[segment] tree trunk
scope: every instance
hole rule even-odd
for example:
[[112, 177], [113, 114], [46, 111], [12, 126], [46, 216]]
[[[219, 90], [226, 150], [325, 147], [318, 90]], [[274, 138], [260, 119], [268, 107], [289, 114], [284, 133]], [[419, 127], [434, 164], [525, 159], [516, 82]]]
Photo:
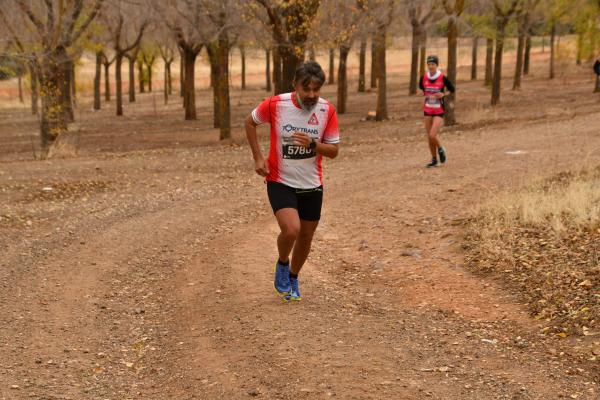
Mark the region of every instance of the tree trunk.
[[337, 105], [336, 109], [338, 114], [346, 114], [347, 91], [347, 59], [350, 49], [347, 45], [341, 45], [339, 49], [340, 54], [339, 58], [338, 73], [337, 98]]
[[[597, 48], [597, 44], [598, 30], [596, 26], [592, 26], [592, 28], [590, 32], [590, 49], [592, 49], [593, 50], [589, 52], [588, 59], [589, 62], [593, 62], [595, 57], [596, 57], [596, 53], [593, 51]], [[599, 6], [599, 10], [598, 17], [600, 17], [600, 4]]]
[[418, 74], [420, 35], [420, 31], [419, 27], [416, 23], [412, 23], [412, 32], [411, 55], [411, 63], [410, 76], [409, 91], [409, 95], [414, 95], [417, 93], [418, 79]]
[[335, 49], [331, 48], [329, 51], [329, 65], [328, 84], [334, 84], [335, 82], [334, 70], [335, 68]]
[[492, 92], [491, 105], [494, 106], [498, 104], [500, 100], [501, 82], [503, 48], [504, 44], [505, 32], [506, 23], [509, 21], [500, 21], [498, 23], [496, 37], [496, 44], [494, 64], [494, 72], [492, 88]]
[[314, 46], [311, 46], [309, 50], [309, 60], [311, 61], [315, 61], [316, 59], [316, 54]]
[[179, 62], [180, 68], [179, 80], [180, 86], [180, 97], [184, 97], [184, 86], [185, 88], [184, 81], [185, 73], [184, 64], [185, 66], [184, 52], [180, 49], [179, 48], [180, 58]]
[[273, 52], [273, 77], [274, 93], [277, 94], [283, 93], [282, 84], [282, 74], [281, 61], [281, 57], [278, 44], [273, 49], [272, 54]]
[[24, 102], [23, 92], [22, 83], [22, 74], [19, 74], [18, 77], [18, 90], [19, 102], [23, 104]]
[[266, 67], [265, 71], [266, 75], [266, 91], [270, 93], [272, 89], [271, 78], [271, 58], [270, 49], [267, 48], [265, 51], [266, 59]]
[[121, 69], [122, 61], [124, 54], [117, 53], [115, 62], [116, 92], [116, 99], [117, 103], [116, 110], [116, 116], [123, 116], [122, 91], [122, 84]]
[[360, 44], [359, 61], [359, 71], [358, 88], [358, 92], [366, 92], [366, 55], [367, 43], [366, 39], [362, 39]]
[[222, 29], [220, 36], [217, 52], [218, 62], [217, 87], [218, 85], [219, 116], [220, 140], [229, 139], [231, 135], [230, 95], [229, 90], [229, 44], [226, 31]]
[[168, 84], [167, 89], [168, 87], [168, 94], [171, 95], [172, 95], [172, 81], [171, 66], [173, 59], [172, 57], [169, 62], [166, 63], [166, 69], [165, 74], [166, 72], [166, 77]]
[[583, 33], [582, 34], [581, 32], [577, 34], [577, 40], [576, 61], [576, 65], [582, 65], [583, 45], [584, 40]]
[[545, 40], [545, 36], [542, 36], [542, 53], [545, 53], [545, 47], [546, 45]]
[[71, 102], [73, 106], [73, 107], [77, 107], [77, 100], [76, 75], [76, 71], [75, 73], [76, 67], [75, 62], [72, 62], [70, 72], [70, 78], [71, 80], [70, 85], [71, 93], [70, 91], [71, 97]]
[[145, 93], [145, 79], [144, 72], [143, 63], [141, 60], [137, 60], [138, 74], [139, 89], [140, 93]]
[[128, 92], [129, 98], [129, 102], [134, 102], [136, 101], [135, 92], [135, 57], [131, 56], [128, 57], [128, 67], [129, 79], [128, 84], [129, 82]]
[[523, 70], [523, 75], [529, 75], [530, 63], [531, 41], [531, 37], [530, 33], [528, 33], [526, 38], [525, 47], [524, 61]]
[[97, 51], [96, 56], [95, 74], [94, 81], [94, 97], [93, 110], [101, 110], [101, 100], [100, 87], [101, 83], [102, 65], [102, 53]]
[[477, 78], [477, 66], [479, 37], [475, 36], [474, 38], [473, 36], [472, 53], [471, 74], [471, 80], [476, 80]]
[[419, 76], [424, 76], [426, 71], [426, 61], [427, 53], [426, 55], [427, 45], [427, 33], [423, 28], [421, 32], [420, 45], [419, 68]]
[[486, 38], [486, 52], [485, 73], [485, 77], [484, 82], [486, 86], [491, 86], [493, 79], [493, 67], [494, 45], [494, 40], [490, 38]]
[[282, 89], [284, 93], [291, 92], [294, 90], [293, 80], [294, 78], [295, 72], [299, 64], [303, 63], [302, 52], [296, 52], [294, 48], [290, 48], [286, 47], [280, 52], [282, 64]]
[[385, 28], [380, 28], [377, 34], [377, 49], [376, 53], [377, 57], [377, 96], [376, 121], [382, 121], [388, 119], [386, 77], [386, 32]]
[[110, 64], [106, 63], [104, 63], [104, 78], [105, 88], [104, 92], [105, 96], [105, 100], [106, 102], [110, 102], [111, 98], [110, 91], [110, 87], [109, 70]]
[[68, 129], [67, 121], [63, 119], [61, 110], [61, 100], [57, 83], [53, 82], [56, 78], [50, 77], [40, 77], [41, 95], [41, 107], [40, 130], [41, 136], [42, 158], [46, 157], [50, 148], [57, 138]]
[[[454, 17], [450, 17], [448, 21], [447, 42], [448, 53], [447, 77], [451, 82], [455, 83], [457, 79], [457, 56], [458, 30], [457, 19]], [[449, 126], [456, 124], [455, 111], [455, 93], [449, 93], [445, 98], [444, 116], [445, 124]]]
[[74, 122], [74, 115], [72, 99], [72, 75], [73, 61], [67, 56], [65, 51], [64, 59], [65, 59], [63, 68], [62, 68], [65, 77], [64, 81], [60, 81], [57, 83], [61, 86], [62, 104], [62, 109], [64, 113], [64, 117], [67, 122]]
[[152, 86], [153, 68], [153, 63], [150, 63], [146, 65], [147, 76], [148, 82], [148, 92], [152, 92]]
[[41, 69], [42, 73], [39, 76], [41, 89], [40, 93], [41, 97], [42, 108], [40, 122], [41, 144], [43, 153], [41, 157], [46, 157], [51, 146], [61, 134], [67, 131], [68, 127], [68, 112], [64, 109], [65, 105], [65, 99], [70, 91], [69, 82], [70, 84], [70, 73], [68, 57], [64, 48], [60, 47], [52, 53], [47, 55], [45, 62]]
[[525, 32], [519, 32], [517, 48], [516, 59], [516, 64], [513, 85], [513, 90], [521, 89], [521, 76], [523, 68], [523, 62], [525, 39]]
[[240, 48], [241, 58], [241, 90], [245, 90], [246, 88], [246, 56], [245, 47], [241, 46]]
[[216, 73], [217, 68], [215, 64], [211, 62], [210, 85], [209, 83], [209, 87], [215, 89], [216, 87]]
[[196, 120], [195, 91], [195, 62], [197, 55], [193, 50], [189, 49], [184, 50], [184, 70], [185, 70], [184, 87], [185, 120]]
[[38, 115], [38, 99], [39, 95], [38, 76], [36, 63], [32, 61], [28, 62], [29, 75], [30, 73], [31, 97], [31, 109], [32, 115]]
[[377, 65], [377, 40], [375, 36], [376, 35], [373, 35], [371, 41], [371, 68], [370, 87], [371, 89], [376, 88], [377, 88], [377, 76], [378, 72]]
[[550, 66], [549, 79], [554, 79], [555, 75], [555, 47], [556, 27], [556, 23], [554, 22], [553, 21], [551, 30], [550, 47]]
[[170, 66], [166, 61], [164, 67], [163, 87], [164, 105], [168, 104], [169, 88], [169, 79], [168, 75], [170, 74], [169, 70]]
[[212, 88], [213, 92], [213, 128], [220, 128], [220, 104], [219, 95], [220, 97], [219, 79], [218, 75], [220, 70], [219, 62], [219, 56], [218, 43], [213, 43], [207, 46], [207, 51], [209, 58], [210, 67], [211, 75], [211, 82], [213, 82]]

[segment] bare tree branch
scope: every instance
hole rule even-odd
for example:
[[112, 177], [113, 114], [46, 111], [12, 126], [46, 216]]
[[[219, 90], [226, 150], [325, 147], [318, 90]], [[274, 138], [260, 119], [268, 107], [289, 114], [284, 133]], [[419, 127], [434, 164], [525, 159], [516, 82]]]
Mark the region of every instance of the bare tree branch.
[[35, 16], [35, 15], [32, 11], [23, 0], [18, 0], [17, 3], [19, 6], [22, 12], [24, 12], [37, 29], [40, 36], [41, 37], [45, 37], [44, 33], [45, 31], [45, 27], [44, 25], [39, 18]]
[[51, 0], [44, 0], [47, 10], [47, 29], [46, 33], [48, 36], [52, 33], [50, 32], [54, 27], [54, 22], [55, 24], [54, 17], [54, 7]]
[[70, 42], [74, 42], [78, 40], [81, 35], [85, 32], [91, 23], [97, 16], [103, 4], [104, 0], [96, 0], [95, 4], [91, 12], [87, 17], [78, 30], [72, 35]]
[[143, 34], [150, 22], [149, 20], [144, 20], [141, 26], [137, 36], [135, 40], [130, 46], [123, 48], [123, 52], [127, 52], [131, 50], [139, 45], [143, 36]]

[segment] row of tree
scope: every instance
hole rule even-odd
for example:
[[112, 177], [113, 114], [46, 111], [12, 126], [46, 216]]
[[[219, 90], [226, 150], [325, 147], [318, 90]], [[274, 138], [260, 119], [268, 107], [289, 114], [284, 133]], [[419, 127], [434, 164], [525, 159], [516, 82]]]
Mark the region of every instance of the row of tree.
[[[114, 64], [116, 91], [116, 115], [124, 115], [122, 66], [126, 59], [128, 68], [128, 102], [135, 102], [136, 91], [152, 90], [152, 79], [155, 62], [160, 57], [164, 64], [164, 98], [166, 103], [172, 93], [171, 65], [177, 56], [180, 60], [180, 93], [186, 121], [196, 119], [195, 63], [200, 53], [205, 52], [210, 65], [211, 86], [213, 90], [213, 122], [223, 140], [231, 135], [229, 73], [230, 53], [235, 46], [242, 54], [242, 88], [245, 88], [246, 47], [263, 48], [266, 56], [265, 87], [276, 94], [291, 91], [293, 75], [297, 65], [307, 57], [314, 60], [317, 49], [329, 49], [329, 83], [335, 83], [335, 55], [338, 54], [336, 106], [340, 114], [346, 113], [348, 93], [347, 60], [352, 48], [358, 43], [359, 61], [358, 92], [365, 92], [367, 84], [366, 56], [370, 43], [371, 59], [370, 87], [377, 90], [376, 120], [387, 120], [386, 50], [392, 37], [409, 33], [412, 40], [408, 95], [416, 95], [418, 77], [424, 75], [428, 36], [446, 36], [448, 48], [445, 73], [451, 81], [456, 81], [458, 37], [470, 36], [473, 44], [471, 78], [477, 79], [479, 42], [485, 40], [486, 48], [484, 84], [491, 86], [491, 105], [499, 104], [501, 94], [502, 60], [507, 36], [517, 36], [517, 46], [513, 89], [520, 89], [522, 75], [529, 73], [529, 58], [533, 34], [550, 35], [549, 79], [555, 78], [556, 38], [563, 33], [577, 34], [576, 63], [582, 63], [593, 58], [598, 45], [600, 20], [600, 0], [238, 0], [6, 0], [0, 10], [0, 37], [5, 45], [0, 60], [0, 72], [8, 70], [20, 78], [27, 73], [31, 84], [32, 112], [40, 115], [41, 143], [46, 151], [68, 128], [74, 117], [76, 66], [84, 52], [95, 54], [94, 109], [101, 109], [101, 84], [104, 77], [105, 102], [110, 100], [109, 67]], [[454, 95], [448, 99], [447, 124], [455, 124]], [[42, 106], [38, 110], [38, 96]]]

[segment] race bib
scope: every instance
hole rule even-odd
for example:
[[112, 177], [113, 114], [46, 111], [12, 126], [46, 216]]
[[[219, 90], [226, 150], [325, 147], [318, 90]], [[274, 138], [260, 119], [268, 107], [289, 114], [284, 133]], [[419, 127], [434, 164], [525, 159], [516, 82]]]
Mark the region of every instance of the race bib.
[[314, 149], [308, 149], [302, 146], [291, 144], [284, 144], [282, 150], [282, 154], [284, 159], [305, 159], [315, 157], [316, 153]]
[[282, 137], [282, 155], [283, 159], [305, 159], [317, 156], [316, 155], [316, 151], [314, 149], [310, 149], [294, 144], [294, 139], [290, 136], [286, 137]]
[[430, 99], [429, 97], [425, 99], [425, 103], [428, 107], [433, 108], [439, 108], [441, 107], [441, 103], [440, 99], [435, 98], [431, 97]]

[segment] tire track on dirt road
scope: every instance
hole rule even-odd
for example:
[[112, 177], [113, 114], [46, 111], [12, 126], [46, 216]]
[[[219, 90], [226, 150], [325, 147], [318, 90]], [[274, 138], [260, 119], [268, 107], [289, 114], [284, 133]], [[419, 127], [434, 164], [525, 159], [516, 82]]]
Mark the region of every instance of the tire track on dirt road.
[[[89, 399], [291, 398], [514, 399], [544, 399], [577, 395], [579, 399], [594, 399], [598, 390], [589, 366], [568, 350], [577, 343], [538, 337], [539, 325], [525, 314], [522, 306], [506, 289], [463, 270], [459, 222], [470, 215], [472, 206], [510, 186], [517, 186], [533, 177], [600, 161], [590, 150], [599, 146], [597, 115], [551, 125], [510, 126], [504, 129], [461, 132], [444, 138], [450, 151], [450, 165], [434, 171], [424, 171], [421, 165], [425, 144], [402, 138], [369, 144], [350, 141], [337, 161], [327, 166], [324, 218], [302, 279], [303, 303], [281, 305], [271, 286], [277, 229], [258, 178], [248, 184], [251, 172], [229, 172], [243, 165], [250, 155], [237, 149], [214, 149], [184, 162], [185, 152], [152, 161], [148, 154], [128, 158], [120, 168], [134, 177], [161, 174], [155, 186], [105, 199], [107, 208], [135, 202], [135, 210], [118, 218], [92, 215], [88, 217], [64, 216], [78, 221], [77, 240], [56, 240], [43, 254], [33, 253], [23, 274], [7, 275], [1, 310], [7, 325], [0, 330], [2, 348], [1, 377], [10, 384], [0, 386], [0, 398]], [[11, 245], [4, 261], [15, 271], [28, 243]], [[516, 148], [529, 152], [526, 157], [510, 158], [503, 151]], [[191, 161], [203, 167], [177, 181]], [[170, 198], [178, 186], [192, 191], [194, 195]], [[145, 199], [167, 190], [174, 190], [155, 204]], [[566, 351], [563, 358], [548, 353], [548, 347]], [[24, 296], [16, 301], [6, 296], [19, 292]], [[158, 170], [163, 163], [169, 163], [169, 172]], [[196, 184], [193, 178], [214, 174]], [[40, 240], [38, 245], [50, 244], [51, 238]], [[140, 162], [145, 168], [133, 171]]]
[[[529, 318], [514, 296], [493, 282], [484, 282], [463, 269], [459, 241], [461, 228], [451, 223], [469, 215], [473, 204], [484, 198], [480, 186], [492, 192], [552, 170], [573, 167], [585, 152], [591, 132], [587, 118], [576, 123], [583, 133], [573, 140], [571, 121], [558, 124], [551, 133], [542, 126], [523, 128], [534, 130], [525, 138], [511, 127], [501, 131], [485, 131], [477, 138], [460, 134], [446, 140], [452, 150], [449, 167], [432, 171], [421, 171], [416, 144], [392, 144], [385, 154], [404, 154], [405, 158], [382, 157], [380, 146], [361, 146], [361, 152], [336, 161], [330, 170], [330, 182], [325, 193], [326, 209], [311, 258], [302, 275], [304, 301], [299, 304], [280, 304], [271, 287], [277, 228], [272, 218], [263, 218], [209, 243], [216, 252], [194, 260], [176, 279], [173, 287], [179, 294], [180, 309], [176, 336], [185, 344], [169, 368], [183, 373], [168, 386], [175, 398], [298, 398], [513, 399], [547, 399], [559, 396], [593, 399], [598, 391], [587, 366], [574, 358], [558, 361], [546, 352], [547, 346], [562, 346], [551, 338], [549, 344], [536, 337], [540, 325]], [[516, 145], [532, 153], [526, 160], [512, 159], [502, 153]], [[422, 257], [414, 259], [400, 255], [407, 243], [422, 250]], [[400, 220], [409, 224], [397, 230]], [[544, 147], [551, 140], [555, 148]]]

